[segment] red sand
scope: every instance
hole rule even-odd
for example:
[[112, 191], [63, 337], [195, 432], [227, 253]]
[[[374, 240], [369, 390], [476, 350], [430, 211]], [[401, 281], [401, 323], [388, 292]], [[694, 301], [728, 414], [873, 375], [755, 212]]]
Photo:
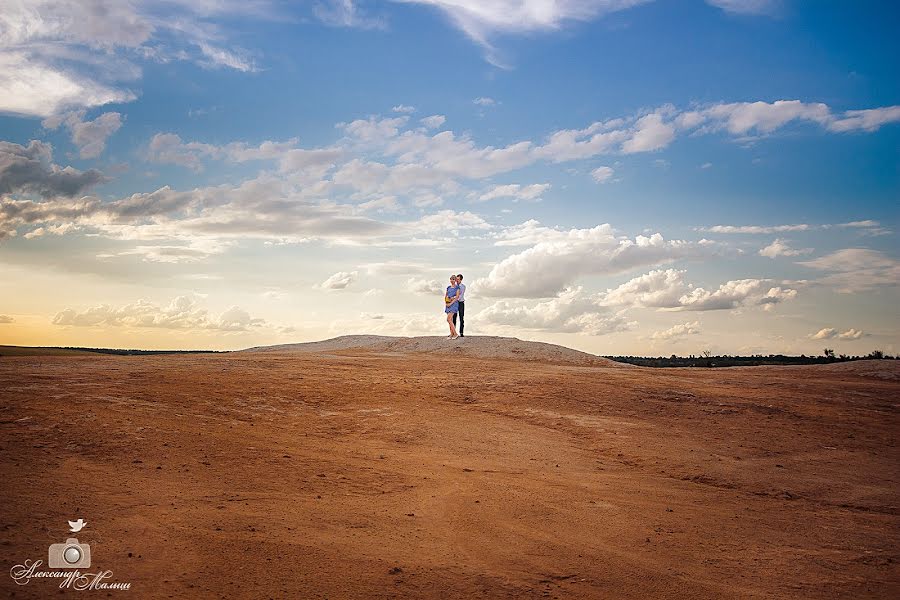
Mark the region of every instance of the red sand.
[[[47, 545], [67, 538], [66, 520], [82, 517], [89, 522], [78, 538], [92, 544], [94, 568], [113, 570], [113, 580], [132, 582], [132, 589], [111, 596], [148, 598], [543, 597], [648, 598], [900, 598], [900, 527], [897, 362], [863, 363], [842, 368], [796, 367], [672, 370], [570, 365], [434, 354], [338, 350], [328, 353], [288, 352], [146, 356], [36, 356], [0, 358], [0, 440], [3, 518], [2, 557], [7, 569], [27, 559], [47, 559]], [[56, 596], [58, 580], [34, 580], [20, 587], [4, 574], [2, 591], [17, 598]]]

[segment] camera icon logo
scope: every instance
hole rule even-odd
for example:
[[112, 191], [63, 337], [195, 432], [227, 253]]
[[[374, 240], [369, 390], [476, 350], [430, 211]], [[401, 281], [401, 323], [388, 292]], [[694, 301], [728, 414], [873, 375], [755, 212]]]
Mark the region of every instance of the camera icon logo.
[[90, 568], [91, 564], [90, 551], [90, 544], [80, 544], [77, 538], [68, 538], [65, 543], [50, 544], [48, 554], [48, 568]]

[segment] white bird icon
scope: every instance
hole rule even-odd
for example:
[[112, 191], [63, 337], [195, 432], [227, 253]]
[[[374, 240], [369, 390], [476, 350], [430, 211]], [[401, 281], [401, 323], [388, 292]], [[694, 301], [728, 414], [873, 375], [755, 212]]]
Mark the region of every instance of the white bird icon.
[[68, 521], [68, 525], [70, 526], [70, 532], [76, 533], [82, 530], [87, 523], [82, 519], [84, 518], [80, 518], [76, 521]]

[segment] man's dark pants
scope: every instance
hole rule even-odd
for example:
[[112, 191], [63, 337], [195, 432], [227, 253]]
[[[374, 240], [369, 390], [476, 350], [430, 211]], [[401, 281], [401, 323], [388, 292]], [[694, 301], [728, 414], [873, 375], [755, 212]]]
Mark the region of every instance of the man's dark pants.
[[[464, 322], [465, 302], [463, 301], [458, 303], [458, 307], [459, 323], [458, 333], [463, 336]], [[457, 320], [457, 313], [454, 312], [452, 320], [455, 327], [456, 326]]]

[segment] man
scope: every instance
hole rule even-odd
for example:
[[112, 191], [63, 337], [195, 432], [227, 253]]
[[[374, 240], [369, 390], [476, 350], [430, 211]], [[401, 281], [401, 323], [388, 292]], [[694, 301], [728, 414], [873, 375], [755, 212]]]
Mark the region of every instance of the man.
[[[464, 303], [466, 287], [463, 283], [463, 275], [459, 273], [456, 277], [460, 292], [458, 303], [459, 326], [458, 331], [460, 337], [464, 337], [464, 310], [465, 305]], [[454, 327], [456, 324], [456, 314], [454, 314], [453, 319]]]

